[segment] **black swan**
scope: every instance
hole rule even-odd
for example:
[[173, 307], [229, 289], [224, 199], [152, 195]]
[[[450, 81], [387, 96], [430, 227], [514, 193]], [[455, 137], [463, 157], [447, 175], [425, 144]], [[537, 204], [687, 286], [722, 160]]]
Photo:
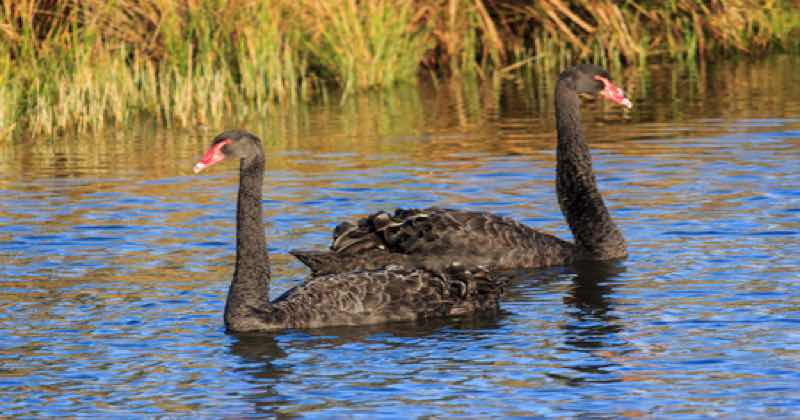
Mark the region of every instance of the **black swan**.
[[352, 272], [312, 277], [302, 285], [291, 289], [273, 301], [269, 301], [270, 264], [267, 251], [262, 209], [262, 188], [265, 165], [265, 158], [260, 139], [253, 134], [243, 131], [227, 131], [216, 136], [209, 150], [193, 168], [196, 173], [227, 158], [240, 161], [240, 180], [237, 205], [236, 264], [226, 303], [224, 319], [228, 332], [270, 331], [279, 329], [372, 324], [394, 321], [407, 321], [437, 317], [496, 311], [503, 286], [484, 269], [467, 270], [462, 264], [453, 263], [444, 270], [435, 272], [391, 266], [378, 270]]
[[612, 220], [597, 186], [590, 155], [581, 127], [579, 93], [598, 94], [609, 100], [631, 109], [632, 104], [621, 89], [613, 84], [607, 71], [593, 64], [581, 64], [562, 72], [557, 83], [555, 97], [557, 132], [557, 157], [556, 182], [558, 201], [575, 239], [574, 244], [521, 224], [511, 219], [487, 213], [436, 208], [397, 210], [392, 214], [380, 211], [354, 223], [344, 221], [335, 228], [333, 241], [329, 251], [292, 250], [293, 254], [317, 274], [334, 273], [359, 269], [374, 269], [391, 263], [437, 270], [454, 260], [470, 265], [481, 265], [496, 270], [502, 270], [562, 265], [581, 260], [606, 260], [622, 258], [627, 255], [623, 235]]

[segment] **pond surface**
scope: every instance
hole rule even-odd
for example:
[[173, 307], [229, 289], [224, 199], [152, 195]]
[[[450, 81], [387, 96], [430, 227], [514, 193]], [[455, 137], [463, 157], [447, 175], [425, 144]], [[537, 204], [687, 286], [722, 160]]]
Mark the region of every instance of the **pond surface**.
[[[584, 103], [584, 121], [600, 185], [614, 217], [629, 241], [630, 258], [614, 264], [588, 264], [518, 273], [498, 317], [410, 324], [286, 332], [249, 338], [225, 335], [221, 318], [234, 258], [234, 214], [238, 172], [232, 165], [218, 165], [200, 177], [190, 171], [220, 127], [182, 131], [138, 129], [50, 141], [30, 139], [0, 147], [0, 414], [11, 416], [147, 416], [240, 417], [250, 415], [287, 415], [486, 418], [494, 416], [593, 417], [791, 417], [800, 412], [800, 81], [799, 57], [773, 57], [753, 62], [726, 62], [681, 71], [657, 66], [615, 75], [636, 103], [630, 112], [592, 100]], [[291, 248], [324, 248], [337, 221], [384, 209], [435, 205], [499, 212], [571, 240], [554, 196], [553, 80], [531, 79], [478, 86], [456, 82], [364, 95], [336, 105], [321, 105], [264, 116], [246, 126], [264, 137], [269, 155], [264, 211], [273, 263], [272, 297], [301, 282], [307, 271], [286, 252]]]

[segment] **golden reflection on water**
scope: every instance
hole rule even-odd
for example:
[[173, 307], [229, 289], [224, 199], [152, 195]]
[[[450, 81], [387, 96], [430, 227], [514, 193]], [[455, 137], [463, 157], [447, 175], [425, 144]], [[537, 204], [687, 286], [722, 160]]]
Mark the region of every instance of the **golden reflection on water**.
[[[391, 155], [410, 156], [421, 162], [449, 161], [452, 156], [473, 153], [489, 156], [516, 154], [533, 154], [534, 159], [552, 155], [555, 133], [552, 104], [552, 77], [543, 82], [532, 75], [530, 83], [508, 83], [498, 88], [490, 82], [477, 87], [473, 81], [454, 80], [434, 86], [423, 82], [416, 89], [403, 87], [387, 92], [372, 92], [353, 98], [340, 105], [313, 105], [276, 116], [257, 116], [245, 125], [268, 139], [271, 168], [324, 173], [339, 170], [339, 166], [313, 162], [315, 154], [346, 153], [354, 168], [392, 163]], [[651, 65], [644, 70], [631, 68], [620, 79], [637, 106], [631, 112], [597, 101], [585, 101], [584, 114], [593, 118], [585, 123], [587, 134], [595, 147], [621, 154], [657, 154], [683, 152], [680, 148], [670, 149], [668, 144], [644, 141], [667, 137], [723, 134], [730, 129], [724, 125], [702, 119], [727, 120], [797, 117], [798, 112], [794, 92], [798, 77], [790, 68], [797, 58], [779, 55], [760, 62], [704, 64], [692, 69], [675, 69], [665, 65]], [[185, 166], [201, 153], [209, 138], [222, 129], [199, 128], [193, 131], [177, 131], [139, 127], [132, 129], [106, 132], [92, 136], [66, 136], [55, 139], [21, 139], [0, 145], [0, 169], [6, 175], [2, 181], [49, 177], [66, 178], [83, 176], [129, 175], [154, 179], [190, 173]], [[286, 151], [308, 153], [313, 158], [297, 161], [294, 156], [281, 154]], [[787, 67], [787, 71], [773, 72], [774, 66]]]

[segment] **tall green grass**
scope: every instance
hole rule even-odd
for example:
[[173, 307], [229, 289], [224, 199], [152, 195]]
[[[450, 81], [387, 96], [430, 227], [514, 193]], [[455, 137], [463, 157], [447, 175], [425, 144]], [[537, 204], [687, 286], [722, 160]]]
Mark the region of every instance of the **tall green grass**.
[[298, 0], [294, 9], [302, 24], [308, 31], [309, 36], [305, 39], [304, 46], [319, 66], [323, 76], [328, 76], [337, 81], [345, 94], [375, 86], [387, 86], [399, 81], [413, 80], [422, 57], [429, 48], [429, 39], [425, 26], [413, 25], [415, 5], [411, 2], [398, 2], [390, 0], [374, 0], [358, 2], [354, 0]]
[[495, 80], [526, 67], [549, 73], [577, 60], [590, 60], [614, 68], [665, 57], [689, 63], [719, 54], [754, 54], [773, 49], [800, 51], [800, 10], [791, 0], [624, 0], [545, 0], [526, 2], [509, 2], [489, 0], [417, 0], [405, 2], [377, 0], [0, 0], [0, 140], [19, 136], [51, 136], [70, 131], [104, 130], [147, 119], [168, 126], [220, 125], [233, 119], [289, 110], [295, 104], [325, 96], [330, 91], [342, 95], [403, 82], [415, 83], [419, 74]]

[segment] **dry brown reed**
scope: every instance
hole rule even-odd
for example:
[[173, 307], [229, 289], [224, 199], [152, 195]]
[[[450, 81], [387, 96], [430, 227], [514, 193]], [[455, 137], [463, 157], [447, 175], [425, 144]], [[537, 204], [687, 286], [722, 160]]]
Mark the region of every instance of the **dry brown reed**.
[[280, 111], [326, 91], [331, 80], [342, 94], [404, 82], [415, 82], [420, 71], [438, 77], [450, 75], [488, 79], [527, 67], [551, 72], [576, 60], [591, 60], [610, 67], [643, 63], [662, 56], [689, 62], [714, 54], [752, 54], [775, 48], [797, 51], [800, 35], [800, 7], [789, 0], [625, 0], [415, 0], [411, 2], [371, 0], [0, 0], [0, 140], [19, 134], [54, 135], [67, 130], [97, 130], [149, 117], [167, 125], [188, 126], [199, 124], [215, 125], [234, 116]]

